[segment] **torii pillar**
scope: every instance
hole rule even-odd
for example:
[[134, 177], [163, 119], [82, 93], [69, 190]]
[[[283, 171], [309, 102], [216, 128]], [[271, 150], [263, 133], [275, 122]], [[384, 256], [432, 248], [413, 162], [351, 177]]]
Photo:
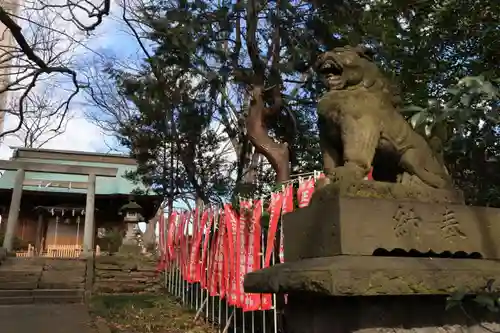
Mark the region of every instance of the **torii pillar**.
[[15, 176], [14, 185], [10, 205], [7, 223], [3, 243], [3, 247], [9, 252], [13, 250], [13, 242], [17, 225], [19, 215], [22, 193], [22, 186], [25, 176], [25, 169], [18, 169]]
[[85, 220], [84, 227], [83, 250], [82, 257], [89, 257], [93, 256], [94, 249], [95, 227], [95, 221], [94, 217], [95, 209], [95, 196], [96, 174], [93, 173], [88, 176], [87, 191], [86, 197]]

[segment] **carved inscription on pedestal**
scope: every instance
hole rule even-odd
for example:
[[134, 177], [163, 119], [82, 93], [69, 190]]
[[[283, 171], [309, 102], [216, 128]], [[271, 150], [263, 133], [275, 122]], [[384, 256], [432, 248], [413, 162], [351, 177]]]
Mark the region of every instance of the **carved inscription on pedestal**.
[[417, 216], [412, 207], [407, 207], [404, 205], [399, 205], [393, 217], [393, 219], [396, 223], [393, 229], [395, 233], [396, 237], [417, 237], [419, 230], [421, 222], [421, 218]]
[[445, 239], [449, 239], [458, 237], [461, 238], [466, 238], [465, 234], [462, 230], [459, 222], [455, 215], [454, 211], [446, 207], [444, 214], [443, 212], [442, 219], [440, 229], [443, 234]]

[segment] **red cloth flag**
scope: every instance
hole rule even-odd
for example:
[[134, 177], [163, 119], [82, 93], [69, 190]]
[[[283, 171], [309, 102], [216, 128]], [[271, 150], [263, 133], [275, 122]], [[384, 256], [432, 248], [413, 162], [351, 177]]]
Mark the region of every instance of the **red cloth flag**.
[[223, 299], [226, 295], [226, 269], [225, 260], [228, 259], [227, 256], [225, 240], [226, 236], [225, 219], [224, 215], [221, 215], [219, 222], [217, 246], [217, 252], [215, 261], [216, 267], [217, 280], [219, 295]]
[[210, 247], [209, 255], [210, 255], [208, 264], [207, 277], [208, 288], [210, 296], [218, 296], [218, 290], [217, 286], [218, 282], [218, 270], [219, 266], [218, 263], [219, 235], [219, 231], [216, 227], [221, 224], [220, 223], [218, 218], [218, 214], [214, 216], [214, 232], [212, 236], [212, 239]]
[[201, 213], [198, 210], [198, 215], [195, 215], [193, 230], [194, 240], [191, 248], [190, 261], [189, 274], [190, 282], [200, 282], [201, 278], [201, 274], [200, 270], [201, 266], [200, 259], [200, 248], [202, 240], [203, 233], [208, 216], [208, 211], [206, 210]]
[[299, 187], [297, 191], [298, 203], [299, 208], [303, 208], [308, 206], [315, 188], [315, 180], [312, 176], [310, 178], [306, 180], [302, 179], [299, 179]]
[[214, 212], [212, 208], [208, 212], [208, 219], [204, 231], [204, 236], [202, 248], [201, 271], [200, 283], [202, 288], [205, 289], [207, 288], [208, 282], [207, 278], [208, 262], [209, 253], [208, 248], [210, 236], [211, 231], [214, 218]]
[[163, 258], [166, 254], [165, 229], [165, 218], [163, 213], [163, 209], [160, 210], [158, 222], [159, 226], [159, 237], [158, 241], [159, 251]]
[[[294, 185], [290, 184], [284, 188], [283, 194], [282, 215], [292, 212], [294, 208], [293, 195], [293, 186]], [[281, 218], [280, 231], [279, 257], [280, 262], [284, 264], [284, 243], [283, 222], [283, 218]]]
[[237, 296], [236, 305], [239, 307], [245, 307], [245, 297], [243, 285], [244, 279], [246, 272], [246, 265], [247, 251], [246, 246], [248, 235], [249, 226], [251, 219], [251, 211], [252, 203], [249, 201], [240, 201], [240, 212], [237, 225], [236, 246], [237, 253], [236, 254], [236, 290]]
[[166, 250], [165, 231], [165, 219], [163, 211], [163, 209], [161, 209], [158, 222], [159, 224], [159, 238], [158, 243], [159, 251], [160, 255], [158, 264], [156, 270], [157, 272], [161, 272], [165, 270], [167, 265], [168, 255], [167, 248]]
[[[261, 257], [261, 227], [260, 222], [262, 214], [262, 200], [257, 200], [254, 202], [251, 220], [249, 226], [247, 246], [246, 269], [246, 273], [248, 273], [260, 269]], [[261, 303], [261, 298], [260, 294], [249, 294], [245, 294], [245, 305], [243, 309], [245, 311], [255, 311], [260, 309]]]
[[369, 172], [365, 179], [368, 180], [374, 180], [373, 177], [373, 167], [371, 167]]
[[178, 221], [178, 213], [174, 211], [170, 216], [169, 218], [167, 236], [167, 245], [168, 255], [171, 261], [175, 258], [175, 253], [174, 249], [175, 235], [176, 228]]
[[185, 212], [183, 219], [181, 221], [179, 240], [180, 254], [180, 261], [181, 275], [184, 280], [188, 279], [187, 278], [187, 262], [189, 242], [189, 238], [186, 231], [191, 217], [191, 212]]
[[[264, 259], [263, 268], [269, 267], [271, 261], [271, 257], [273, 252], [276, 233], [282, 207], [283, 201], [283, 192], [271, 193], [271, 200], [269, 208], [270, 215], [269, 226], [266, 245], [265, 250], [265, 255]], [[261, 310], [268, 310], [272, 309], [272, 294], [261, 294]]]
[[276, 233], [281, 210], [283, 201], [283, 192], [278, 192], [276, 193], [271, 193], [271, 201], [269, 206], [269, 210], [270, 216], [266, 247], [265, 251], [264, 269], [270, 265], [272, 252], [273, 252]]
[[236, 305], [238, 296], [237, 289], [237, 281], [238, 279], [237, 274], [238, 268], [236, 267], [237, 259], [236, 249], [238, 245], [237, 240], [238, 219], [235, 213], [230, 204], [224, 204], [224, 212], [226, 223], [225, 223], [227, 234], [226, 243], [228, 255], [227, 265], [228, 281], [228, 290], [229, 295], [228, 302], [231, 305]]

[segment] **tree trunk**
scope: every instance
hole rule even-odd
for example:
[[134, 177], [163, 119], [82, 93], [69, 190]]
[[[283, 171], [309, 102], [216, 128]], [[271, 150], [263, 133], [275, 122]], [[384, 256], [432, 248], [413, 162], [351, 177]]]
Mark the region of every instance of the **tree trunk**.
[[269, 162], [277, 174], [277, 182], [280, 183], [289, 179], [290, 175], [289, 152], [287, 143], [279, 143], [269, 136], [267, 128], [265, 124], [265, 120], [271, 110], [265, 107], [262, 94], [263, 94], [263, 86], [255, 85], [251, 91], [252, 97], [246, 122], [247, 133], [249, 138], [256, 150], [256, 152], [262, 154]]
[[146, 229], [143, 234], [142, 237], [145, 248], [149, 250], [150, 249], [155, 247], [156, 243], [156, 227], [158, 223], [160, 215], [159, 215], [162, 211], [161, 206], [157, 211], [155, 215], [152, 219], [150, 219], [146, 225]]
[[250, 161], [250, 163], [248, 167], [244, 172], [243, 180], [242, 181], [247, 184], [252, 184], [256, 182], [257, 180], [258, 173], [257, 171], [260, 160], [260, 156], [261, 156], [256, 150], [252, 155]]

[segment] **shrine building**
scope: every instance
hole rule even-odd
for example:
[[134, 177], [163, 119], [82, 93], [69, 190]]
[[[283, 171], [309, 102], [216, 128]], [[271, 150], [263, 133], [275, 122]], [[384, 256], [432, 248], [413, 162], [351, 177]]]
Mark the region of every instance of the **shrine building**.
[[[0, 170], [6, 170], [0, 177], [0, 212], [1, 216], [0, 229], [0, 245], [12, 252], [24, 252], [29, 256], [34, 255], [60, 257], [74, 257], [94, 254], [98, 231], [111, 228], [126, 231], [130, 223], [146, 222], [154, 216], [161, 203], [161, 198], [140, 184], [135, 184], [124, 177], [126, 173], [137, 169], [136, 161], [128, 156], [112, 154], [25, 148], [14, 148], [13, 157], [8, 161], [0, 159]], [[129, 213], [126, 207], [133, 207]]]

